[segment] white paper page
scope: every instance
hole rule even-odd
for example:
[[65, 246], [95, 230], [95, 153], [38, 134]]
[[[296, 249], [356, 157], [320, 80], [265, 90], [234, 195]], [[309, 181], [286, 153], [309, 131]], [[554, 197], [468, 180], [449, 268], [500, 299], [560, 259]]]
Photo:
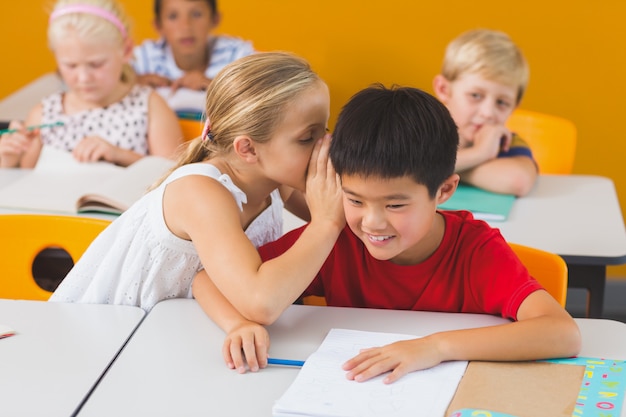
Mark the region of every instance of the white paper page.
[[201, 113], [205, 111], [206, 91], [199, 91], [186, 88], [180, 88], [173, 92], [170, 87], [160, 87], [155, 90], [168, 102], [169, 107], [176, 111], [195, 111]]
[[42, 151], [36, 167], [31, 171], [12, 183], [0, 189], [0, 206], [41, 211], [76, 213], [76, 203], [80, 196], [88, 192], [97, 184], [119, 172], [123, 172], [124, 168], [106, 162], [84, 163], [78, 162], [72, 157], [71, 153], [45, 146]]
[[112, 176], [106, 180], [94, 185], [85, 196], [78, 201], [80, 205], [87, 204], [91, 200], [106, 202], [124, 211], [127, 209], [144, 195], [148, 189], [170, 169], [174, 166], [175, 161], [163, 157], [153, 156], [149, 156], [140, 159], [126, 168], [121, 172]]
[[396, 341], [416, 338], [416, 336], [340, 329], [332, 329], [317, 351], [310, 356], [292, 384], [281, 398], [276, 403], [273, 409], [274, 417], [301, 416], [346, 417], [409, 417], [443, 417], [467, 366], [467, 361], [446, 362], [430, 369], [410, 373], [392, 384], [383, 384], [384, 374], [363, 383], [346, 380], [346, 373], [340, 366], [347, 360], [357, 355], [360, 349], [385, 345]]

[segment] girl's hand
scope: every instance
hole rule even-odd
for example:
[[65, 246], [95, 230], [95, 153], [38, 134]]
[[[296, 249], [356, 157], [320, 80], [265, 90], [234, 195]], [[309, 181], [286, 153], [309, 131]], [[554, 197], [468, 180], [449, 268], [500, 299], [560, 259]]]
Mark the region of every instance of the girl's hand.
[[305, 198], [311, 214], [311, 222], [318, 220], [328, 220], [334, 223], [341, 229], [345, 226], [345, 219], [342, 201], [343, 194], [340, 179], [333, 167], [329, 157], [329, 152], [331, 136], [328, 134], [317, 142], [312, 153], [309, 165], [306, 182]]
[[270, 343], [268, 331], [262, 326], [252, 321], [242, 321], [239, 325], [234, 327], [226, 336], [223, 346], [222, 351], [225, 362], [230, 369], [235, 369], [240, 373], [246, 373], [245, 363], [247, 363], [250, 371], [255, 372], [267, 366], [268, 351]]
[[9, 126], [10, 129], [17, 129], [17, 131], [13, 133], [7, 133], [0, 136], [0, 167], [15, 167], [19, 166], [21, 158], [25, 152], [29, 149], [33, 141], [38, 135], [38, 130], [27, 130], [24, 124], [19, 121], [12, 121]]
[[410, 372], [429, 368], [438, 365], [442, 361], [438, 350], [428, 337], [403, 341], [399, 341], [382, 347], [362, 349], [358, 355], [344, 363], [342, 368], [348, 372], [346, 375], [347, 379], [362, 382], [391, 370], [391, 373], [383, 379], [383, 383], [388, 384], [393, 382]]
[[116, 162], [116, 155], [117, 147], [98, 136], [88, 136], [78, 143], [72, 152], [75, 159], [81, 162], [95, 162], [101, 160], [103, 160], [114, 163]]

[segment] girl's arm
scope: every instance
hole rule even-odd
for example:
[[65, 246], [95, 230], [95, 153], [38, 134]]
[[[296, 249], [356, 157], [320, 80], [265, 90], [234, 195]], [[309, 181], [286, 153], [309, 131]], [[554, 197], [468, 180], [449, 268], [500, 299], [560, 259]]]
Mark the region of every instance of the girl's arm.
[[397, 342], [383, 347], [364, 350], [358, 355], [344, 364], [344, 369], [348, 371], [347, 378], [362, 382], [387, 371], [392, 371], [383, 381], [390, 384], [409, 372], [431, 367], [445, 361], [457, 360], [520, 361], [573, 356], [579, 353], [581, 346], [581, 336], [577, 325], [570, 315], [544, 290], [538, 290], [529, 295], [521, 304], [518, 313], [518, 321], [501, 325], [436, 333], [419, 339]]
[[178, 148], [183, 142], [183, 134], [177, 117], [173, 110], [169, 107], [164, 99], [157, 92], [152, 92], [149, 99], [148, 130], [148, 147], [150, 155], [162, 156], [168, 158], [175, 158]]
[[310, 224], [295, 244], [281, 256], [263, 263], [256, 249], [242, 230], [240, 211], [228, 190], [216, 181], [203, 176], [191, 176], [174, 182], [168, 185], [164, 199], [164, 215], [169, 228], [179, 236], [185, 238], [185, 234], [193, 241], [206, 271], [219, 290], [242, 315], [252, 321], [262, 324], [272, 323], [306, 288], [323, 265], [345, 223], [342, 204], [340, 182], [328, 158], [330, 137], [316, 143], [309, 166], [306, 189], [306, 194], [312, 216]]

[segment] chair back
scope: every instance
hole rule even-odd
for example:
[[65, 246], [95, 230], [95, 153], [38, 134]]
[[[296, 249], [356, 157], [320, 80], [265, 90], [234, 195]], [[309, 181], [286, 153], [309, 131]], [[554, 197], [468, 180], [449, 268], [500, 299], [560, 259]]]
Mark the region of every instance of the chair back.
[[544, 174], [571, 174], [573, 170], [577, 139], [577, 128], [570, 120], [551, 115], [523, 109], [516, 109], [509, 118], [506, 126], [527, 142], [539, 167], [539, 173]]
[[567, 294], [568, 278], [568, 269], [564, 260], [558, 255], [553, 253], [530, 247], [513, 243], [509, 243], [509, 245], [530, 273], [561, 306], [565, 307]]
[[179, 124], [183, 133], [183, 140], [188, 141], [194, 139], [198, 137], [202, 134], [204, 123], [200, 120], [187, 119], [179, 118]]
[[[566, 302], [568, 279], [568, 271], [566, 263], [559, 255], [530, 247], [512, 243], [508, 244], [528, 271], [561, 306], [565, 307]], [[326, 305], [325, 297], [317, 296], [308, 296], [303, 298], [303, 304], [322, 306]]]
[[65, 250], [71, 257], [74, 263], [79, 259], [95, 237], [111, 222], [107, 220], [74, 216], [62, 216], [39, 214], [2, 214], [0, 218], [0, 229], [2, 233], [0, 244], [0, 298], [39, 300], [47, 300], [52, 292], [43, 289], [38, 285], [33, 276], [33, 264], [38, 254], [47, 248], [59, 248]]

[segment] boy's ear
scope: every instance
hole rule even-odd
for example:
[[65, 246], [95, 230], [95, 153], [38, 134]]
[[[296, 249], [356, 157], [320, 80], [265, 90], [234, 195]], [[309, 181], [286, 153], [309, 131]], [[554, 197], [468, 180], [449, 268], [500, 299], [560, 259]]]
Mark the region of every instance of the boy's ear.
[[437, 205], [441, 204], [448, 200], [454, 193], [458, 185], [461, 177], [457, 174], [453, 174], [444, 181], [437, 191], [436, 200]]
[[258, 158], [257, 151], [255, 147], [255, 144], [250, 137], [245, 135], [241, 135], [236, 137], [233, 142], [233, 148], [236, 154], [245, 161], [251, 163], [256, 162]]
[[434, 77], [433, 83], [433, 88], [436, 95], [438, 99], [444, 103], [449, 100], [451, 94], [451, 90], [450, 81], [446, 79], [443, 75], [439, 74]]
[[217, 27], [221, 22], [222, 14], [218, 12], [219, 13], [214, 13], [212, 18], [214, 27]]

